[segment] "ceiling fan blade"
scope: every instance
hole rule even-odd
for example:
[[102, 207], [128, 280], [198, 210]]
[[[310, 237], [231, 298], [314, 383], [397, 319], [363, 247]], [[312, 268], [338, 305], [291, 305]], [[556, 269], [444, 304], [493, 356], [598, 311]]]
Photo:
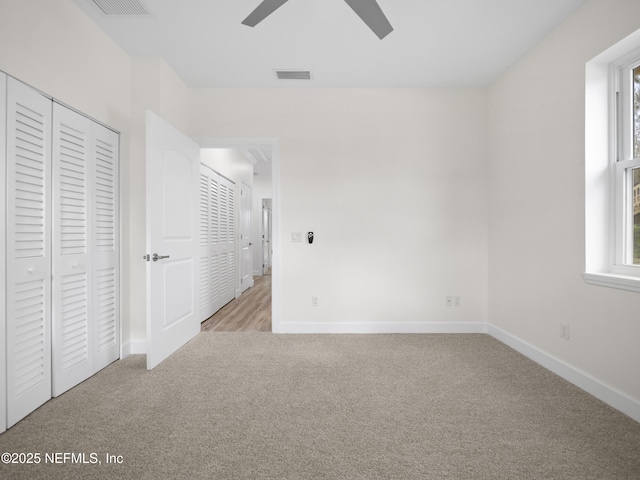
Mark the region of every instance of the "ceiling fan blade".
[[381, 40], [382, 39], [394, 30], [386, 17], [376, 0], [344, 0]]
[[247, 17], [241, 23], [248, 26], [253, 27], [255, 26], [280, 7], [289, 0], [263, 0], [261, 4]]

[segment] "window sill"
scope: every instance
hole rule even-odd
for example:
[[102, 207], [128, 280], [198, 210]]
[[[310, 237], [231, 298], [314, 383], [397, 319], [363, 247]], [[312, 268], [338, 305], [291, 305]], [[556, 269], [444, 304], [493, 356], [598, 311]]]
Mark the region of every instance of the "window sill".
[[640, 293], [640, 277], [635, 277], [615, 274], [607, 273], [584, 273], [583, 276], [584, 281], [588, 284], [607, 287], [636, 292]]

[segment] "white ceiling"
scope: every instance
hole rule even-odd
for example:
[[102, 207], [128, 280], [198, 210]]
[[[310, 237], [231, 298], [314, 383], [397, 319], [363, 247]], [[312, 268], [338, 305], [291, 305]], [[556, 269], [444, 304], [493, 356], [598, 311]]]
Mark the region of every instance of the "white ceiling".
[[[92, 0], [72, 0], [130, 54], [162, 56], [189, 87], [410, 87], [433, 86], [486, 86], [499, 77], [505, 70], [586, 0], [377, 0], [395, 30], [382, 40], [377, 38], [343, 0], [290, 0], [253, 29], [240, 23], [262, 0], [137, 0], [151, 12], [150, 16], [105, 16]], [[313, 80], [276, 80], [274, 69], [311, 69]]]
[[[487, 86], [586, 0], [377, 0], [395, 30], [381, 41], [343, 0], [290, 0], [254, 28], [241, 25], [242, 21], [262, 0], [103, 0], [114, 5], [140, 3], [152, 14], [147, 16], [107, 16], [90, 0], [72, 0], [127, 52], [134, 56], [161, 56], [191, 88], [222, 87], [364, 87]], [[252, 149], [238, 148], [254, 166], [255, 175], [271, 175], [271, 146], [253, 145]], [[312, 80], [276, 80], [275, 69], [306, 69], [312, 72]]]

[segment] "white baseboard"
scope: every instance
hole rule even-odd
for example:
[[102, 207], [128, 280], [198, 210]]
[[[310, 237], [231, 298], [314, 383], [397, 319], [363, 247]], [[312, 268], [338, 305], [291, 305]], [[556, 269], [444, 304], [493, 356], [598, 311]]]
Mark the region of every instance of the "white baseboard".
[[640, 403], [611, 387], [601, 382], [587, 374], [565, 363], [553, 356], [492, 325], [487, 324], [487, 333], [530, 359], [592, 395], [612, 407], [627, 415], [636, 421], [640, 423]]
[[371, 323], [350, 322], [281, 322], [276, 333], [289, 334], [377, 334], [392, 333], [405, 334], [428, 333], [486, 333], [487, 324], [479, 322], [382, 322]]
[[121, 359], [123, 359], [130, 355], [135, 354], [147, 354], [147, 348], [146, 341], [132, 341], [121, 344]]

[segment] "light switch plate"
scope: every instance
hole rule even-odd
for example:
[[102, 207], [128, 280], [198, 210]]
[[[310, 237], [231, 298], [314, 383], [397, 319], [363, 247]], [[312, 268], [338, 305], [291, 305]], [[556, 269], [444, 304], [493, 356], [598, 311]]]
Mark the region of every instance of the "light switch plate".
[[302, 236], [301, 232], [292, 232], [291, 235], [291, 241], [294, 242], [302, 242]]

